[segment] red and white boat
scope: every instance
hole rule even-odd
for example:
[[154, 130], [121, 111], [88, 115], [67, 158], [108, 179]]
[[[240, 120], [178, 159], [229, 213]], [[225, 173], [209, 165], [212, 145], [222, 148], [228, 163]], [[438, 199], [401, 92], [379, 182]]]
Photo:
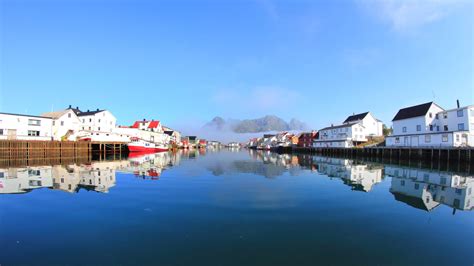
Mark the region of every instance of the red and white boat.
[[130, 152], [161, 152], [168, 151], [169, 149], [167, 145], [163, 144], [154, 143], [137, 138], [131, 138], [131, 142], [127, 144], [128, 147]]

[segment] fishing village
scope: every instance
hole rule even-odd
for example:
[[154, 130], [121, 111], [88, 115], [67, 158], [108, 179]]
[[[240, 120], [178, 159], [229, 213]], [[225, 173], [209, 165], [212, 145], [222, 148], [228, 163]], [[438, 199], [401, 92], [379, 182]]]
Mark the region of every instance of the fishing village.
[[163, 125], [161, 121], [144, 119], [135, 121], [131, 126], [117, 125], [117, 118], [108, 110], [99, 109], [82, 111], [79, 107], [70, 106], [62, 110], [35, 115], [0, 113], [0, 159], [5, 161], [32, 160], [40, 158], [56, 158], [61, 159], [81, 157], [89, 157], [95, 154], [101, 155], [131, 153], [153, 153], [181, 149], [204, 149], [208, 146], [215, 147], [245, 148], [289, 153], [298, 152], [342, 156], [354, 156], [396, 159], [440, 161], [464, 163], [472, 166], [474, 159], [474, 105], [460, 106], [459, 100], [455, 108], [445, 109], [434, 102], [430, 102], [402, 108], [395, 113], [390, 128], [369, 111], [350, 115], [340, 124], [332, 124], [321, 129], [307, 132], [278, 132], [251, 139], [246, 143], [231, 142], [226, 144], [193, 136], [182, 136], [180, 131]]

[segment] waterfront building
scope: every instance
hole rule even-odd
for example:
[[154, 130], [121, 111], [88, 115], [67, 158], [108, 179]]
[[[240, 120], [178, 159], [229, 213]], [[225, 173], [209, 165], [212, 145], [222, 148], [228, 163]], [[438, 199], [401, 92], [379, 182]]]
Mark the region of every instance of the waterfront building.
[[374, 117], [369, 111], [364, 113], [356, 114], [349, 116], [341, 125], [333, 125], [319, 130], [319, 137], [313, 141], [313, 147], [321, 148], [324, 147], [335, 147], [342, 148], [353, 147], [357, 145], [368, 141], [368, 137], [378, 137], [383, 136], [382, 126], [383, 127], [382, 122]]
[[84, 112], [77, 108], [73, 108], [69, 107], [68, 110], [73, 110], [81, 121], [81, 131], [98, 132], [106, 132], [111, 133], [116, 126], [116, 119], [114, 115], [110, 111], [97, 109], [93, 111], [88, 110]]
[[48, 140], [52, 140], [53, 136], [52, 131], [53, 119], [46, 117], [22, 114], [0, 113], [0, 140], [41, 140], [43, 141]]
[[392, 120], [393, 124], [393, 133], [386, 138], [386, 146], [413, 147], [459, 147], [474, 146], [474, 105], [459, 107], [447, 110], [432, 102], [422, 104], [400, 109]]
[[311, 131], [313, 132], [309, 132], [301, 133], [298, 138], [297, 146], [300, 147], [306, 148], [307, 147], [311, 147], [313, 146], [313, 142], [318, 136], [318, 132], [316, 131]]
[[170, 136], [170, 142], [176, 144], [180, 144], [181, 142], [181, 133], [178, 131], [165, 126], [161, 127], [163, 128], [164, 133]]
[[70, 105], [69, 109], [53, 112], [44, 113], [40, 116], [45, 117], [52, 118], [52, 133], [53, 139], [59, 141], [64, 140], [75, 141], [79, 132], [82, 128], [81, 122], [76, 113], [72, 110]]

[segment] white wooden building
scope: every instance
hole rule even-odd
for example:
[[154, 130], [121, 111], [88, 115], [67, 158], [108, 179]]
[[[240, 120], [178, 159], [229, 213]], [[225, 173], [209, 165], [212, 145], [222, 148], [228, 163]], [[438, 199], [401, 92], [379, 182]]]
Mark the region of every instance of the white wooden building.
[[459, 147], [474, 146], [474, 105], [445, 110], [434, 102], [431, 102], [400, 109], [397, 113], [393, 120], [393, 130], [392, 134], [386, 138], [386, 146], [411, 147]]
[[52, 118], [52, 133], [53, 139], [58, 141], [63, 140], [75, 141], [78, 134], [81, 129], [81, 122], [75, 112], [71, 109], [66, 109], [66, 110], [44, 113], [40, 116], [45, 117]]
[[52, 132], [52, 125], [53, 119], [45, 117], [30, 115], [17, 114], [5, 113], [0, 113], [0, 140], [4, 140], [8, 139], [13, 140], [52, 140], [53, 137]]
[[369, 111], [364, 113], [356, 114], [348, 117], [341, 125], [333, 125], [319, 130], [319, 138], [313, 141], [313, 147], [321, 148], [324, 147], [335, 147], [342, 148], [353, 147], [360, 143], [367, 142], [369, 137], [383, 136], [382, 126], [383, 128], [382, 122], [374, 117]]

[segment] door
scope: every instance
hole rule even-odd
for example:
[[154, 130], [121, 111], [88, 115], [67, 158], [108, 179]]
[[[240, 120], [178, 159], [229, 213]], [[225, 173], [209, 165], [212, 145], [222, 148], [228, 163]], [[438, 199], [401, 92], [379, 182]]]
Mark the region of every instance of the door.
[[404, 137], [404, 146], [410, 146], [409, 139], [409, 137]]
[[419, 136], [412, 136], [411, 139], [411, 146], [415, 147], [419, 146]]
[[461, 141], [461, 146], [465, 146], [464, 147], [468, 145], [468, 135], [466, 134], [462, 134]]
[[8, 134], [7, 139], [11, 140], [15, 140], [17, 137], [17, 130], [15, 129], [8, 129]]

